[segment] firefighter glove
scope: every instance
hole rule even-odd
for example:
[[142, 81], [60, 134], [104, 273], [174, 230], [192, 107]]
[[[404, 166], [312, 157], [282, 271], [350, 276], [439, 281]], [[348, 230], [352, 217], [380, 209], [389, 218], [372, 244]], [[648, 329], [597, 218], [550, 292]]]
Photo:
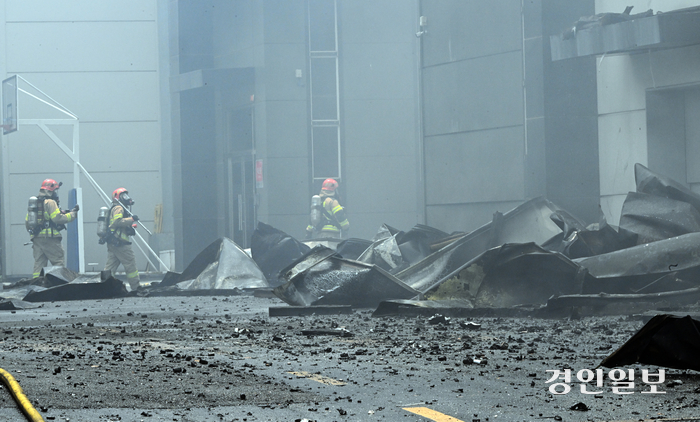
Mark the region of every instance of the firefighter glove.
[[79, 205], [75, 205], [73, 209], [70, 211], [75, 212], [77, 213], [79, 210]]
[[136, 215], [132, 215], [132, 218], [134, 222], [139, 221], [139, 217]]

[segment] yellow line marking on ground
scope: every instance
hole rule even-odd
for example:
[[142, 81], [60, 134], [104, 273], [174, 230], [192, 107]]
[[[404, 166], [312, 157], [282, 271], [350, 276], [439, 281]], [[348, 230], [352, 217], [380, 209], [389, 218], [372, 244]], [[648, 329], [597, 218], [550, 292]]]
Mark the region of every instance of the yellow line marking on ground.
[[326, 377], [320, 375], [302, 371], [300, 372], [287, 372], [290, 374], [295, 375], [302, 378], [306, 378], [323, 384], [339, 386], [346, 385], [346, 383], [341, 381]]
[[416, 414], [432, 420], [436, 422], [464, 422], [458, 419], [424, 407], [410, 407], [402, 409]]

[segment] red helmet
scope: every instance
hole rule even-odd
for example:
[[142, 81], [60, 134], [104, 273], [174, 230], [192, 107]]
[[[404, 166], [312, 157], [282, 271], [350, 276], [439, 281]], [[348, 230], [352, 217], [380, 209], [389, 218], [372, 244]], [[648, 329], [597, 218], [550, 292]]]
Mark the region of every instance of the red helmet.
[[323, 182], [322, 186], [322, 190], [331, 191], [329, 192], [334, 192], [338, 186], [338, 182], [335, 179], [329, 178]]
[[112, 195], [113, 200], [119, 200], [120, 195], [123, 193], [128, 193], [128, 190], [127, 192], [126, 188], [121, 187], [115, 190], [114, 191]]
[[45, 179], [41, 185], [41, 189], [49, 191], [53, 191], [57, 190], [60, 186], [61, 185], [54, 180], [52, 179]]

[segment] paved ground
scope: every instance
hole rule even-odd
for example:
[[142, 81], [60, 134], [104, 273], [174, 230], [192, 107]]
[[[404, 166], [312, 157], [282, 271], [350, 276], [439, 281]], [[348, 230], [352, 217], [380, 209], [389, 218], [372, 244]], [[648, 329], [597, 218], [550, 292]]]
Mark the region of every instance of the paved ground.
[[[4, 311], [0, 317], [0, 367], [12, 373], [46, 421], [429, 421], [605, 421], [683, 418], [699, 418], [698, 397], [700, 378], [694, 371], [666, 370], [666, 378], [659, 389], [667, 394], [642, 394], [651, 387], [641, 381], [642, 369], [658, 370], [641, 366], [623, 368], [635, 372], [633, 395], [614, 394], [609, 378], [595, 395], [582, 394], [575, 374], [582, 369], [594, 369], [602, 359], [623, 343], [644, 324], [640, 319], [628, 316], [585, 318], [574, 320], [488, 318], [472, 321], [481, 324], [480, 330], [471, 329], [468, 319], [453, 318], [441, 325], [425, 317], [399, 318], [373, 318], [370, 310], [357, 310], [348, 315], [289, 317], [268, 317], [269, 306], [285, 306], [279, 299], [234, 296], [228, 297], [131, 297], [123, 299], [44, 303], [41, 308], [14, 312]], [[548, 370], [573, 369], [572, 391], [556, 396], [549, 392]], [[0, 420], [23, 420], [7, 392], [0, 397]]]

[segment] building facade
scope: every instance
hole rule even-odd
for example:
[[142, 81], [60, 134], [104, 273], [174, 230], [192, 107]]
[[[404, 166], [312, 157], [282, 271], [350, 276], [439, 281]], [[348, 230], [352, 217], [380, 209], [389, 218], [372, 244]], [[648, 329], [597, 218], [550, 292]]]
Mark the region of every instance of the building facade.
[[[20, 122], [17, 132], [2, 136], [2, 184], [1, 213], [2, 259], [4, 275], [30, 275], [33, 262], [31, 246], [24, 244], [30, 240], [24, 226], [28, 197], [39, 194], [39, 187], [46, 177], [65, 183], [59, 190], [62, 208], [68, 208], [68, 192], [78, 183], [83, 189], [83, 206], [81, 211], [84, 221], [85, 257], [86, 270], [101, 271], [106, 260], [106, 247], [97, 243], [96, 222], [99, 208], [105, 205], [85, 177], [74, 181], [74, 163], [38, 125], [22, 120], [67, 118], [65, 114], [47, 105], [41, 91], [78, 117], [79, 158], [82, 165], [108, 194], [118, 187], [127, 187], [136, 204], [135, 210], [149, 227], [153, 226], [155, 206], [162, 203], [161, 158], [161, 116], [158, 5], [153, 1], [128, 0], [123, 2], [91, 1], [58, 2], [1, 0], [0, 5], [0, 31], [4, 41], [0, 46], [0, 72], [4, 78], [19, 74], [26, 82], [19, 83], [17, 116]], [[71, 149], [73, 140], [72, 127], [47, 123], [47, 129]], [[140, 268], [145, 269], [145, 260], [141, 259]]]
[[[146, 238], [155, 251], [175, 250], [175, 270], [181, 270], [208, 244], [224, 236], [247, 248], [257, 222], [264, 222], [300, 239], [308, 222], [310, 200], [326, 177], [337, 178], [354, 237], [370, 239], [383, 223], [404, 231], [423, 223], [448, 232], [473, 230], [490, 221], [495, 212], [505, 212], [534, 197], [544, 196], [588, 223], [598, 222], [600, 210], [615, 225], [627, 192], [634, 189], [633, 166], [637, 162], [697, 189], [700, 171], [694, 158], [700, 148], [700, 128], [694, 116], [700, 107], [700, 43], [690, 34], [683, 45], [661, 44], [642, 50], [601, 51], [553, 59], [552, 41], [583, 17], [604, 13], [620, 13], [633, 2], [635, 13], [649, 9], [666, 12], [700, 5], [698, 0], [631, 1], [605, 0], [242, 0], [86, 2], [56, 5], [49, 1], [0, 0], [0, 31], [7, 41], [0, 49], [0, 74], [21, 76], [54, 97], [80, 118], [80, 162], [106, 191], [125, 185], [136, 200], [135, 211], [155, 234]], [[27, 199], [47, 176], [64, 181], [63, 192], [71, 187], [73, 164], [38, 128], [29, 125], [3, 138], [2, 201], [3, 275], [29, 274], [32, 261], [24, 225]], [[82, 177], [85, 240], [87, 270], [101, 270], [107, 255], [93, 234], [100, 198]], [[151, 268], [142, 256], [138, 268]], [[20, 113], [31, 107], [20, 101]]]

